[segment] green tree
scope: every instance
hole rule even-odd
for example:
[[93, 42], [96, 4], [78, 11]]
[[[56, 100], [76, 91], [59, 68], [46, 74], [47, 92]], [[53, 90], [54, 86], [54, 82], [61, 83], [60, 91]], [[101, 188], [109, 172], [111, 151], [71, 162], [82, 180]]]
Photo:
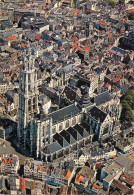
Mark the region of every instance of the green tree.
[[129, 92], [128, 90], [122, 98], [121, 101], [122, 105], [122, 109], [121, 118], [122, 120], [126, 120], [131, 122], [134, 121], [134, 90], [129, 90]]
[[132, 110], [127, 110], [125, 113], [125, 118], [126, 120], [131, 122], [134, 121], [134, 118]]
[[126, 95], [124, 99], [125, 101], [126, 99], [126, 101], [130, 106], [131, 108], [133, 105], [133, 103], [134, 99], [132, 95]]
[[114, 0], [106, 0], [107, 2], [110, 6], [115, 7], [116, 4]]
[[129, 90], [125, 93], [125, 97], [127, 95], [130, 95], [134, 97], [134, 90]]
[[125, 110], [131, 110], [131, 108], [127, 101], [125, 99], [121, 102], [122, 104], [122, 108]]
[[119, 0], [119, 4], [124, 4], [125, 2], [125, 0]]

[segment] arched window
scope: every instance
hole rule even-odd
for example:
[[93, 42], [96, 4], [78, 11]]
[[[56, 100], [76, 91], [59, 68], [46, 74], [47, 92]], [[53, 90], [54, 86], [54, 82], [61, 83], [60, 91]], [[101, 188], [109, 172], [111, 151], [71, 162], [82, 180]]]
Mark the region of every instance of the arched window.
[[56, 127], [53, 127], [52, 132], [53, 134], [56, 133]]
[[33, 99], [33, 104], [35, 104], [35, 96]]
[[66, 124], [66, 128], [70, 127], [69, 126], [69, 120], [67, 120]]
[[31, 99], [29, 99], [28, 102], [28, 106], [31, 106]]
[[107, 134], [109, 130], [109, 126], [107, 126], [104, 128], [103, 135]]
[[76, 123], [76, 118], [73, 118], [72, 123], [72, 125], [75, 125]]
[[63, 127], [63, 125], [61, 123], [59, 126], [59, 131], [61, 131]]
[[31, 111], [31, 99], [29, 99], [28, 102], [28, 111]]

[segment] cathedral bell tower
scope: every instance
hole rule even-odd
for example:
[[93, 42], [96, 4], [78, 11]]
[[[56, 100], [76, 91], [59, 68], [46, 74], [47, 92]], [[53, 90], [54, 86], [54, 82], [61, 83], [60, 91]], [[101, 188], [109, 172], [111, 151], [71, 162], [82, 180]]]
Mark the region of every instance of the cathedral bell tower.
[[24, 148], [28, 148], [32, 155], [33, 152], [36, 138], [35, 139], [36, 133], [36, 128], [35, 128], [33, 120], [35, 115], [36, 115], [39, 113], [38, 102], [38, 95], [39, 95], [37, 87], [37, 74], [34, 65], [34, 61], [35, 59], [33, 54], [32, 56], [32, 51], [29, 44], [28, 45], [24, 52], [23, 53], [22, 58], [23, 58], [22, 62], [22, 66], [20, 70], [19, 77], [19, 99], [18, 118], [18, 122], [17, 135], [19, 142]]

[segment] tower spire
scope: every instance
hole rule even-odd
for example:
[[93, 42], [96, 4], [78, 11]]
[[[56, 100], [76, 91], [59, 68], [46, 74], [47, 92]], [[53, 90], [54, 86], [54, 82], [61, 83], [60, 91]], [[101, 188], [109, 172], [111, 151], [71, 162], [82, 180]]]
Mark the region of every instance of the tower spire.
[[18, 125], [17, 134], [19, 142], [23, 145], [24, 148], [26, 148], [26, 143], [28, 143], [30, 149], [32, 154], [34, 142], [34, 127], [30, 125], [33, 120], [35, 115], [38, 114], [39, 111], [38, 106], [38, 97], [37, 80], [37, 76], [34, 65], [34, 55], [33, 57], [32, 52], [29, 41], [28, 43], [27, 41], [27, 46], [25, 50], [22, 54], [23, 59], [22, 62], [22, 67], [20, 71], [19, 78], [19, 100], [18, 119]]

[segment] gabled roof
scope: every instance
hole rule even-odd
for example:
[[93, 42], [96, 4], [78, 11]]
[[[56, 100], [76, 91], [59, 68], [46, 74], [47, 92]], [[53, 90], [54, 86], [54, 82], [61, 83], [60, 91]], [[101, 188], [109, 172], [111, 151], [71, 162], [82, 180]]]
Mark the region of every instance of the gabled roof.
[[13, 36], [10, 36], [4, 39], [7, 41], [10, 41], [15, 39], [16, 38], [15, 35], [11, 35]]
[[116, 77], [113, 82], [117, 82], [120, 81], [120, 77]]
[[79, 183], [85, 178], [83, 176], [78, 174], [76, 177], [75, 182], [75, 183]]
[[98, 106], [102, 104], [111, 100], [112, 98], [109, 92], [107, 91], [105, 92], [100, 94], [91, 99], [92, 102], [97, 104], [95, 105]]
[[84, 138], [89, 136], [89, 134], [83, 127], [78, 124], [73, 127], [73, 128], [78, 131], [80, 135]]
[[64, 119], [65, 118], [67, 118], [75, 115], [79, 113], [79, 109], [73, 104], [74, 105], [70, 105], [57, 111], [53, 112], [48, 115], [49, 118], [52, 118], [54, 124], [55, 123], [56, 123]]
[[55, 141], [56, 141], [63, 147], [67, 147], [69, 144], [60, 134], [56, 133], [53, 137]]
[[69, 144], [73, 144], [77, 142], [76, 141], [71, 134], [64, 130], [60, 133], [61, 136], [65, 138], [65, 139]]
[[47, 148], [47, 154], [51, 154], [56, 152], [57, 151], [62, 149], [62, 148], [57, 141], [53, 143], [48, 145]]
[[100, 121], [98, 122], [103, 123], [107, 115], [107, 114], [95, 106], [88, 112], [89, 115], [97, 121]]
[[80, 139], [84, 139], [82, 137], [74, 128], [70, 127], [67, 131], [68, 133], [72, 135], [73, 138], [77, 141], [82, 140]]
[[110, 50], [113, 52], [117, 52], [116, 53], [118, 52], [122, 54], [123, 55], [127, 54], [127, 51], [124, 50], [118, 47], [114, 47]]
[[65, 93], [68, 100], [69, 99], [71, 101], [75, 101], [75, 100], [79, 101], [80, 99], [80, 98], [76, 92], [69, 87], [67, 85], [64, 90]]
[[82, 127], [86, 130], [86, 132], [90, 133], [88, 134], [93, 134], [93, 131], [92, 126], [87, 123], [88, 122], [83, 121], [80, 125]]
[[114, 179], [111, 185], [114, 189], [119, 189], [123, 194], [127, 194], [127, 193], [129, 190], [130, 189], [119, 181]]
[[69, 180], [71, 176], [71, 174], [70, 170], [67, 170], [66, 174], [64, 178], [64, 179]]

